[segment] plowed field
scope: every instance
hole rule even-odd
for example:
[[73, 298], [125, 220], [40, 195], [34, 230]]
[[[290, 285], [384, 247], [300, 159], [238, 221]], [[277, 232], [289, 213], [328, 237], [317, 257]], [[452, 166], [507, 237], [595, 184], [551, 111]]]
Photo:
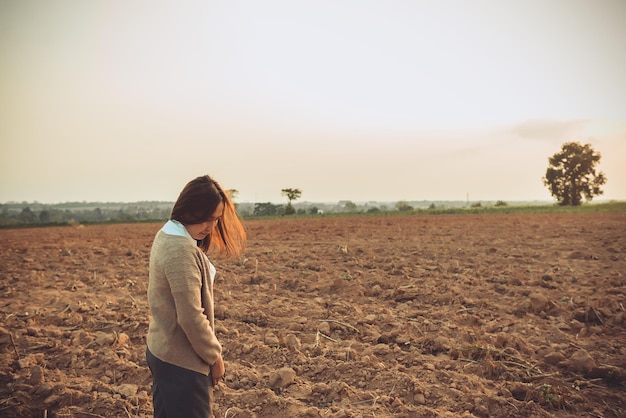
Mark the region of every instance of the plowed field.
[[[250, 241], [244, 258], [232, 260], [216, 259], [216, 331], [225, 349], [227, 377], [215, 390], [215, 417], [626, 417], [626, 213], [607, 214], [550, 214], [422, 215], [298, 218], [244, 221]], [[148, 257], [152, 239], [161, 224], [134, 224], [0, 230], [0, 417], [151, 417], [151, 377], [145, 361], [145, 338], [149, 317], [146, 299]]]

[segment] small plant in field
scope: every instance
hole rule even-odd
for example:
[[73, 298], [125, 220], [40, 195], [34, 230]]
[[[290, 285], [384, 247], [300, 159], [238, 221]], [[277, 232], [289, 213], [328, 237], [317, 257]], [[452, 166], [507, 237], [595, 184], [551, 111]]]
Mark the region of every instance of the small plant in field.
[[541, 394], [543, 400], [547, 402], [554, 408], [560, 409], [564, 409], [566, 405], [563, 396], [555, 392], [552, 385], [547, 384], [543, 384], [537, 388]]

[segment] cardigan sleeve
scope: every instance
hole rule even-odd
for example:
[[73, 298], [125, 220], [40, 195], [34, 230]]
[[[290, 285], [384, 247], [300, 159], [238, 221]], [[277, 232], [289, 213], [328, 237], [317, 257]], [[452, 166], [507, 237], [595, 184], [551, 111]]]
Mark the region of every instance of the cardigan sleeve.
[[[180, 327], [185, 334], [193, 349], [201, 359], [210, 365], [214, 364], [221, 353], [222, 349], [209, 320], [209, 313], [204, 311], [202, 304], [202, 264], [198, 258], [198, 252], [192, 245], [167, 252], [163, 261], [166, 278], [169, 283], [174, 301], [177, 320]], [[208, 296], [212, 298], [210, 291]]]

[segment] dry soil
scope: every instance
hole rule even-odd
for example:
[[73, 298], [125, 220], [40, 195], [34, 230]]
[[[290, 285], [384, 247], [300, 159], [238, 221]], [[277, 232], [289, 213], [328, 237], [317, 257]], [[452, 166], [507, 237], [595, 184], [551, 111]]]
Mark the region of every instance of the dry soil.
[[[244, 257], [233, 260], [216, 259], [216, 332], [225, 349], [227, 376], [214, 392], [215, 417], [626, 417], [626, 214], [586, 214], [417, 215], [298, 218], [245, 221], [250, 241]], [[145, 361], [145, 337], [149, 316], [146, 300], [148, 253], [159, 224], [131, 224], [0, 230], [0, 417], [151, 417], [151, 377]]]

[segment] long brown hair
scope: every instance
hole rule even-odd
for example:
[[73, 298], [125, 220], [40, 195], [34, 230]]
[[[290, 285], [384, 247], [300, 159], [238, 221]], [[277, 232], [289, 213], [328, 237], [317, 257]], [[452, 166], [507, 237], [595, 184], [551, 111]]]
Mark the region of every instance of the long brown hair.
[[178, 221], [185, 225], [199, 224], [210, 219], [221, 201], [224, 205], [224, 210], [211, 234], [202, 240], [198, 241], [198, 245], [205, 253], [214, 252], [231, 256], [237, 256], [242, 253], [246, 243], [246, 233], [237, 215], [236, 210], [228, 193], [225, 192], [219, 184], [209, 176], [205, 175], [191, 180], [183, 189], [173, 207], [170, 219]]

